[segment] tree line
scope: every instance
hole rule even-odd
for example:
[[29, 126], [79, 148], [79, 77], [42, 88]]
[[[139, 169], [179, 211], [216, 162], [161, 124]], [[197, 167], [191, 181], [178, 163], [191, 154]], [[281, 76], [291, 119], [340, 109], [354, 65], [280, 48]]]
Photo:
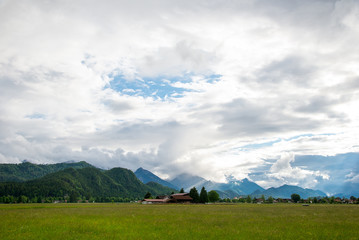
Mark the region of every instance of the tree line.
[[[208, 192], [206, 190], [203, 186], [199, 194], [196, 188], [197, 187], [194, 187], [190, 189], [189, 196], [193, 199], [193, 203], [200, 203], [215, 202], [219, 201], [219, 194], [214, 190], [212, 190]], [[182, 188], [181, 190], [183, 190]]]
[[290, 199], [282, 198], [274, 198], [270, 196], [266, 198], [263, 194], [260, 198], [254, 197], [249, 196], [251, 195], [247, 195], [247, 197], [243, 197], [231, 199], [230, 198], [220, 199], [219, 202], [238, 203], [287, 203], [289, 202], [296, 203], [327, 204], [359, 204], [359, 198], [352, 196], [349, 198], [341, 197], [343, 198], [331, 196], [332, 197], [310, 197], [307, 199], [302, 199], [299, 194], [292, 194]]
[[30, 197], [23, 195], [22, 195], [18, 197], [10, 195], [6, 196], [0, 196], [0, 203], [8, 204], [15, 203], [52, 203], [56, 202], [67, 203], [86, 203], [90, 202], [90, 203], [94, 202], [99, 203], [111, 203], [117, 202], [115, 203], [128, 202], [134, 202], [140, 200], [139, 198], [117, 197], [92, 197], [80, 196], [77, 194], [72, 194], [62, 197], [42, 197], [40, 196]]

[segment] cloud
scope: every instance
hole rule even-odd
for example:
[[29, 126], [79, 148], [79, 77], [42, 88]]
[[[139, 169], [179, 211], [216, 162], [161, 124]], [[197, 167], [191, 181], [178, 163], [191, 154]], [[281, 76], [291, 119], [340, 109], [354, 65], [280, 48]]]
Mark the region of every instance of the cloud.
[[359, 173], [357, 171], [353, 171], [351, 172], [345, 176], [346, 180], [346, 182], [357, 183], [359, 183]]
[[155, 52], [152, 53], [145, 56], [138, 65], [142, 67], [139, 70], [139, 74], [144, 77], [159, 76], [157, 75], [177, 76], [187, 72], [198, 73], [206, 73], [211, 72], [211, 64], [213, 64], [215, 56], [213, 53], [202, 50], [204, 49], [197, 48], [195, 44], [192, 44], [185, 40], [177, 42], [174, 46], [160, 48]]
[[228, 134], [232, 134], [238, 136], [265, 136], [269, 134], [285, 132], [294, 132], [299, 130], [306, 131], [311, 131], [320, 127], [320, 122], [314, 119], [309, 118], [305, 118], [301, 116], [296, 116], [289, 110], [286, 111], [285, 103], [279, 103], [274, 99], [264, 99], [258, 100], [234, 99], [231, 103], [223, 104], [215, 115], [219, 117], [218, 121], [221, 125], [220, 130]]
[[272, 84], [277, 84], [281, 82], [289, 82], [297, 85], [306, 87], [315, 75], [317, 70], [315, 64], [311, 62], [301, 58], [300, 56], [285, 56], [284, 58], [277, 61], [272, 62], [266, 66], [265, 66], [259, 70], [256, 76], [261, 85]]
[[[0, 2], [0, 85], [0, 162], [19, 162], [25, 158], [37, 162], [56, 162], [74, 159], [85, 160], [105, 168], [119, 166], [135, 169], [140, 166], [164, 175], [175, 175], [184, 171], [193, 171], [212, 180], [224, 180], [224, 176], [230, 174], [238, 178], [255, 176], [266, 185], [278, 185], [284, 182], [312, 186], [316, 180], [320, 185], [328, 175], [330, 179], [349, 174], [350, 165], [345, 165], [339, 155], [358, 151], [358, 76], [358, 44], [359, 5], [357, 1], [286, 1], [282, 0], [260, 1], [183, 1], [175, 3], [166, 1], [84, 1], [68, 2], [58, 1], [46, 2], [17, 0]], [[333, 156], [347, 171], [338, 173], [333, 168], [321, 170], [318, 158], [297, 167], [299, 155]], [[290, 174], [298, 174], [299, 180], [291, 179]], [[296, 154], [291, 158], [287, 153]]]
[[291, 163], [295, 161], [295, 156], [291, 153], [284, 153], [271, 167], [267, 175], [269, 179], [273, 178], [281, 181], [280, 182], [292, 185], [299, 185], [303, 187], [312, 188], [316, 186], [318, 182], [318, 179], [325, 180], [329, 180], [330, 176], [326, 173], [323, 173], [319, 171], [313, 171], [305, 169], [298, 167], [292, 167]]

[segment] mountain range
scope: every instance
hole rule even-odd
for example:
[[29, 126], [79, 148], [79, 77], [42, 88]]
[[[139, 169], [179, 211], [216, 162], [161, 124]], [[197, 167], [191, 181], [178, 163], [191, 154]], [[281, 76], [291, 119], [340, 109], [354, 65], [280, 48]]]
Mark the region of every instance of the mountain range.
[[275, 198], [290, 198], [291, 194], [295, 193], [300, 195], [301, 198], [306, 199], [310, 197], [314, 197], [325, 196], [327, 195], [323, 192], [319, 190], [305, 189], [297, 186], [285, 185], [284, 185], [277, 188], [272, 187], [268, 189], [261, 191], [258, 190], [252, 193], [251, 195], [258, 198], [262, 196], [263, 194], [266, 198], [267, 197], [271, 196]]
[[95, 167], [85, 162], [70, 162], [54, 164], [47, 164], [37, 165], [26, 161], [20, 164], [0, 164], [0, 195], [12, 195], [16, 196], [20, 195], [33, 196], [52, 196], [57, 197], [72, 193], [82, 196], [105, 197], [120, 196], [126, 198], [142, 198], [146, 192], [150, 192], [154, 195], [168, 194], [182, 188], [187, 192], [193, 187], [197, 187], [198, 191], [204, 186], [207, 191], [216, 190], [219, 194], [221, 198], [231, 198], [250, 195], [254, 197], [259, 197], [264, 194], [267, 197], [271, 196], [277, 198], [290, 198], [291, 193], [297, 193], [303, 198], [319, 196], [326, 196], [325, 192], [309, 189], [305, 189], [295, 186], [284, 185], [280, 187], [276, 188], [263, 189], [262, 187], [246, 178], [240, 181], [229, 175], [225, 184], [207, 180], [199, 176], [188, 174], [182, 174], [170, 180], [164, 180], [147, 170], [140, 168], [133, 172], [130, 170], [122, 168], [115, 168], [108, 170], [103, 170]]
[[198, 189], [205, 187], [208, 191], [212, 190], [216, 190], [221, 194], [222, 192], [229, 197], [231, 196], [248, 195], [257, 190], [263, 191], [264, 189], [255, 183], [250, 181], [247, 179], [237, 180], [232, 177], [227, 177], [227, 183], [220, 183], [212, 181], [207, 180], [201, 177], [187, 174], [182, 174], [170, 181], [173, 185], [178, 186], [182, 186], [188, 192], [190, 188], [195, 187]]
[[[145, 178], [145, 179], [154, 181], [163, 184], [171, 185], [178, 189], [183, 188], [187, 193], [192, 187], [196, 187], [198, 191], [203, 187], [205, 187], [207, 191], [214, 190], [220, 195], [220, 198], [231, 198], [250, 195], [253, 197], [260, 197], [263, 195], [267, 197], [271, 196], [275, 198], [290, 198], [291, 194], [295, 193], [299, 194], [303, 198], [323, 196], [327, 195], [323, 192], [318, 190], [306, 189], [296, 186], [284, 185], [280, 187], [276, 188], [270, 188], [266, 190], [257, 184], [247, 179], [238, 180], [231, 176], [227, 177], [227, 183], [220, 183], [207, 180], [201, 177], [189, 174], [183, 174], [179, 175], [171, 180], [166, 181], [160, 178], [154, 174], [147, 170], [141, 168], [136, 171], [136, 175], [140, 180]], [[146, 175], [142, 175], [143, 172]]]

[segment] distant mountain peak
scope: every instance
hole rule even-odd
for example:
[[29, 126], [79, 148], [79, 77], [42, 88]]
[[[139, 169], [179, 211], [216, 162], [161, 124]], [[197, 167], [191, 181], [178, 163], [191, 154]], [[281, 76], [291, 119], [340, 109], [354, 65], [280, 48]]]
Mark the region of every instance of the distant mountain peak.
[[146, 184], [150, 182], [154, 182], [174, 189], [178, 189], [179, 188], [169, 182], [166, 181], [157, 176], [148, 170], [144, 169], [141, 167], [134, 172], [137, 178], [142, 182]]
[[209, 182], [207, 180], [201, 177], [187, 173], [182, 173], [170, 181], [170, 183], [176, 186], [177, 186], [178, 189], [183, 188], [187, 191], [188, 190], [193, 187], [203, 186], [205, 182]]
[[171, 183], [175, 185], [179, 188], [184, 188], [185, 191], [189, 191], [191, 187], [195, 187], [198, 189], [205, 187], [207, 191], [215, 190], [219, 192], [222, 197], [233, 197], [242, 195], [246, 195], [250, 194], [256, 190], [263, 191], [264, 189], [255, 183], [247, 179], [240, 180], [236, 179], [233, 175], [229, 175], [225, 176], [227, 181], [226, 183], [222, 183], [210, 181], [198, 176], [196, 176], [189, 174], [185, 173], [179, 175], [175, 178], [170, 181]]
[[225, 175], [227, 182], [240, 182], [242, 183], [253, 182], [247, 178], [239, 179], [238, 179], [232, 175]]
[[[63, 162], [64, 163], [76, 163], [76, 161], [74, 160], [70, 160]], [[83, 162], [85, 161], [80, 161]]]

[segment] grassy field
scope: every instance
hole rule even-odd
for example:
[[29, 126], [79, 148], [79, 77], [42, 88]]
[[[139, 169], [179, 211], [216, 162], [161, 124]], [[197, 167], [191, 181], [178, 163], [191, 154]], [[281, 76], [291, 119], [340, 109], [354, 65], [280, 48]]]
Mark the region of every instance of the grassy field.
[[313, 205], [306, 207], [296, 204], [281, 204], [263, 205], [249, 204], [225, 205], [152, 205], [130, 204], [18, 204], [6, 205], [2, 204], [0, 208], [0, 239], [136, 239], [284, 239], [359, 239], [359, 205]]

